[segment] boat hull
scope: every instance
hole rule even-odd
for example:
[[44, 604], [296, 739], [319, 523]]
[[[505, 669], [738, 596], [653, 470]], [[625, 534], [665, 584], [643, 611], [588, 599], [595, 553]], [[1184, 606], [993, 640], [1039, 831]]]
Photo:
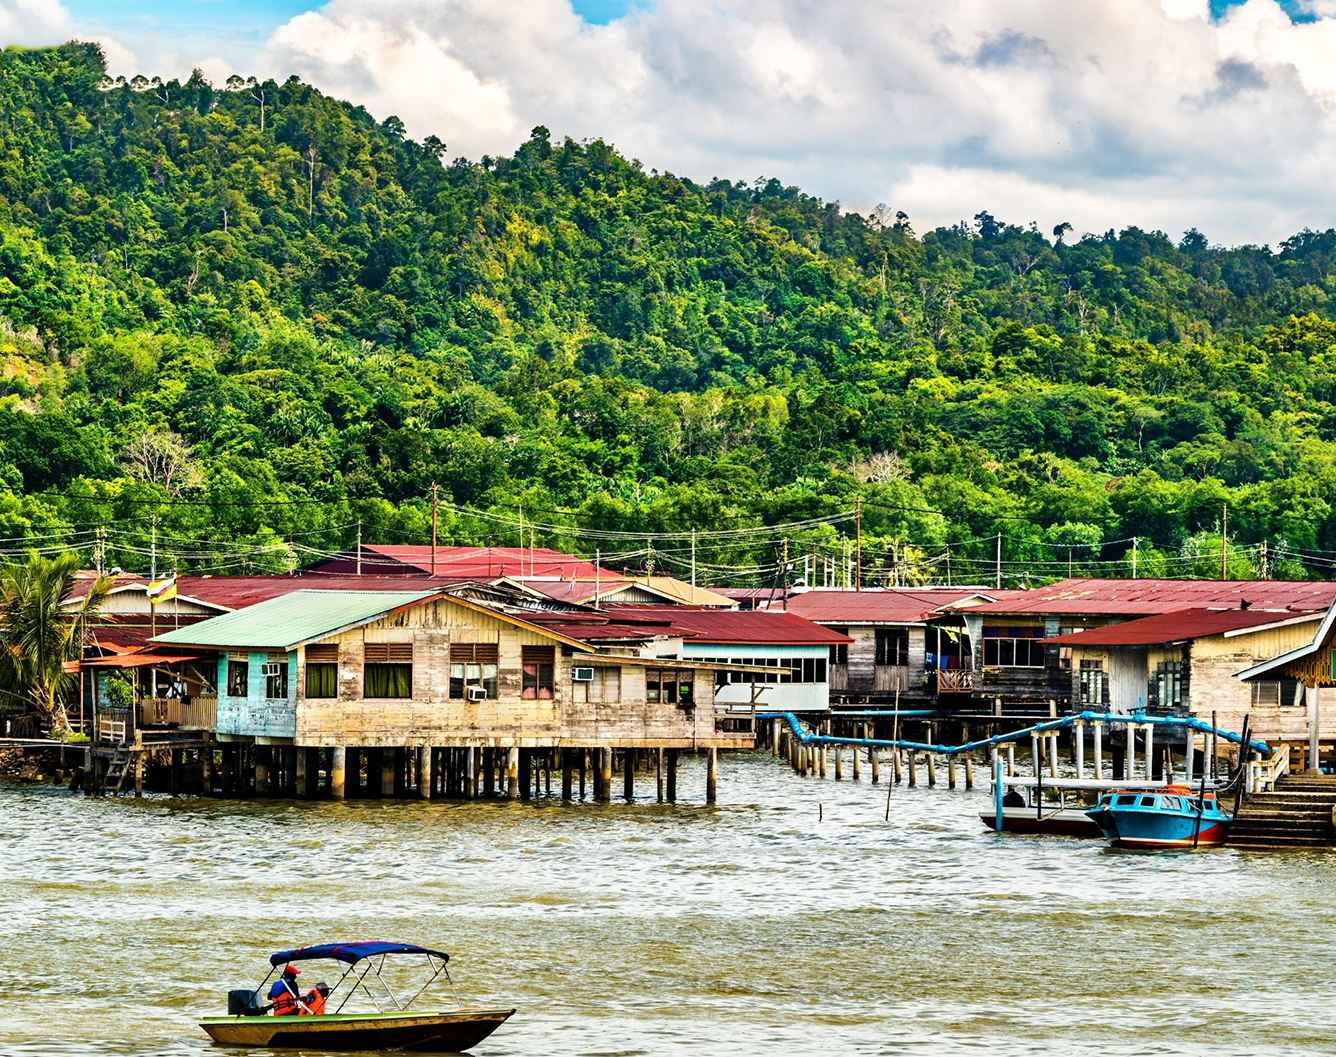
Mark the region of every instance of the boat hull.
[[1203, 814], [1199, 822], [1195, 813], [1177, 813], [1160, 810], [1135, 808], [1093, 810], [1090, 815], [1114, 846], [1129, 848], [1192, 848], [1218, 846], [1225, 843], [1231, 819], [1218, 813]]
[[[1046, 811], [1041, 818], [1037, 818], [1035, 809], [1030, 807], [1015, 807], [1005, 806], [1002, 811], [1002, 832], [1026, 834], [1057, 835], [1087, 838], [1099, 838], [1103, 835], [1098, 825], [1088, 817], [1084, 810], [1067, 808]], [[990, 829], [996, 829], [996, 813], [991, 811], [979, 813], [980, 820]]]
[[464, 1009], [448, 1012], [343, 1014], [308, 1016], [217, 1017], [204, 1019], [200, 1025], [216, 1043], [227, 1046], [308, 1049], [335, 1052], [366, 1051], [434, 1053], [467, 1051], [491, 1035], [515, 1010]]

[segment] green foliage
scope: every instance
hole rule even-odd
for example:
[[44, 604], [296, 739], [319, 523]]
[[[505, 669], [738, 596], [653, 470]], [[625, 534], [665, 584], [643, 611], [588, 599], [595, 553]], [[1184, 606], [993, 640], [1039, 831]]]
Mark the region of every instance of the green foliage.
[[[776, 181], [702, 183], [645, 169], [601, 141], [557, 141], [541, 126], [510, 158], [454, 159], [440, 140], [410, 141], [398, 120], [327, 98], [303, 82], [108, 80], [94, 44], [0, 54], [0, 531], [10, 538], [113, 527], [107, 562], [142, 571], [154, 517], [162, 562], [213, 571], [278, 570], [353, 541], [422, 541], [432, 483], [441, 485], [443, 540], [513, 545], [519, 504], [545, 525], [538, 541], [592, 553], [591, 527], [647, 534], [721, 530], [829, 516], [863, 497], [869, 575], [916, 582], [941, 572], [948, 542], [957, 578], [990, 579], [995, 534], [1002, 533], [1009, 580], [1131, 571], [1131, 536], [1138, 536], [1138, 574], [1218, 573], [1221, 508], [1230, 504], [1231, 571], [1260, 573], [1263, 539], [1272, 570], [1323, 575], [1336, 548], [1336, 322], [1336, 231], [1302, 232], [1279, 247], [1214, 247], [1195, 229], [1178, 241], [1136, 228], [1077, 236], [1062, 222], [1048, 239], [979, 209], [974, 222], [916, 235], [905, 215], [848, 213]], [[774, 565], [780, 539], [711, 539], [702, 553], [713, 573]], [[796, 555], [838, 556], [849, 522], [804, 531]]]

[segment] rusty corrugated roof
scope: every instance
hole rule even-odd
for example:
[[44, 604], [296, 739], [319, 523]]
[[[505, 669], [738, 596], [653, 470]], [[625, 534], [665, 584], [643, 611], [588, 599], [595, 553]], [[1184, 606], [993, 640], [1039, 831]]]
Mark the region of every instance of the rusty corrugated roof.
[[851, 638], [792, 613], [757, 610], [742, 611], [684, 606], [653, 606], [627, 605], [609, 608], [618, 618], [624, 613], [650, 615], [666, 621], [676, 630], [687, 632], [693, 642], [765, 645], [834, 645], [852, 642]]
[[1151, 646], [1177, 642], [1296, 620], [1318, 620], [1324, 611], [1297, 612], [1293, 610], [1223, 609], [1192, 608], [1049, 638], [1047, 642], [1071, 646]]
[[919, 623], [929, 618], [940, 608], [967, 598], [977, 597], [982, 593], [977, 589], [943, 588], [890, 588], [857, 591], [820, 589], [793, 594], [787, 602], [787, 612], [818, 622], [848, 624], [889, 623], [902, 624]]
[[1023, 614], [1145, 616], [1194, 608], [1242, 608], [1245, 603], [1255, 609], [1325, 609], [1336, 600], [1336, 581], [1236, 581], [1121, 579], [1077, 579], [1065, 580], [1009, 598], [967, 608], [970, 613], [997, 614]]

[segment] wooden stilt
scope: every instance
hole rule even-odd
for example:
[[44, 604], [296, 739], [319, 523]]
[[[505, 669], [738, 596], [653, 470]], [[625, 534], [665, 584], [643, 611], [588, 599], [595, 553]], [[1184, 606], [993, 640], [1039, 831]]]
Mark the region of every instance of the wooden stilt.
[[893, 767], [893, 776], [895, 784], [900, 784], [902, 781], [903, 755], [901, 749], [897, 749], [892, 753]]
[[611, 801], [611, 786], [614, 751], [609, 747], [599, 748], [599, 787], [598, 794], [600, 799], [606, 802]]
[[591, 763], [589, 751], [587, 749], [581, 751], [579, 758], [579, 796], [582, 801], [586, 795], [586, 774], [590, 769]]
[[834, 747], [834, 774], [835, 780], [839, 781], [843, 779], [843, 751], [842, 747], [838, 745]]
[[[879, 758], [879, 750], [874, 746], [868, 746], [868, 754], [872, 784], [879, 784], [880, 777]], [[864, 736], [870, 738], [873, 736], [875, 728], [871, 723], [864, 726]]]
[[907, 750], [908, 787], [916, 787], [917, 779], [917, 753], [913, 750]]
[[929, 788], [936, 786], [936, 774], [935, 755], [932, 753], [926, 753], [926, 759]]
[[518, 747], [512, 747], [507, 751], [506, 764], [506, 796], [512, 800], [518, 799], [520, 792], [520, 762], [521, 752]]
[[624, 752], [623, 771], [623, 796], [629, 802], [634, 801], [634, 776], [635, 772], [634, 759], [634, 750], [628, 749]]
[[965, 781], [965, 786], [966, 790], [972, 790], [974, 787], [974, 781], [972, 761], [972, 756], [967, 753], [964, 757]]
[[420, 799], [430, 799], [432, 795], [433, 760], [431, 746], [419, 746], [417, 750], [417, 762], [418, 766], [417, 783], [417, 794]]
[[707, 774], [706, 797], [707, 803], [715, 803], [717, 795], [718, 757], [718, 749], [712, 746], [708, 749], [707, 760]]
[[655, 752], [656, 764], [657, 796], [657, 802], [662, 803], [665, 799], [665, 749], [659, 748]]
[[[258, 796], [269, 794], [269, 775], [270, 749], [266, 746], [256, 746], [254, 751], [255, 765], [254, 792]], [[176, 769], [176, 760], [173, 749], [172, 766], [173, 775]]]
[[573, 771], [572, 750], [564, 748], [560, 750], [562, 773], [562, 798], [568, 801], [573, 798]]
[[667, 777], [666, 784], [666, 795], [668, 803], [676, 803], [676, 789], [678, 754], [678, 749], [667, 749], [666, 754]]
[[948, 781], [948, 789], [955, 790], [957, 783], [956, 755], [952, 754], [947, 757]]
[[336, 747], [331, 750], [329, 770], [329, 786], [330, 794], [334, 799], [343, 800], [346, 794], [346, 749], [342, 747]]
[[856, 781], [860, 780], [860, 753], [856, 747], [852, 753], [852, 779]]
[[305, 798], [308, 794], [308, 769], [309, 759], [305, 749], [299, 748], [297, 754], [295, 773], [295, 792], [298, 797]]

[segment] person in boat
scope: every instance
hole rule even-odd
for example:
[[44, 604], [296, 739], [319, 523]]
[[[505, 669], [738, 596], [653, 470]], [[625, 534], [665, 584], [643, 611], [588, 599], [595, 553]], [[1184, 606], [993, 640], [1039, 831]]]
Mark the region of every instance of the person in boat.
[[323, 1015], [326, 1011], [326, 1001], [331, 989], [325, 982], [318, 982], [312, 990], [308, 992], [302, 1002], [300, 1015]]
[[297, 1015], [301, 1001], [300, 989], [295, 978], [301, 973], [295, 966], [287, 965], [280, 977], [271, 987], [269, 995], [274, 1016]]
[[1004, 796], [1002, 802], [1004, 807], [1019, 807], [1023, 808], [1027, 806], [1024, 796], [1013, 786]]

